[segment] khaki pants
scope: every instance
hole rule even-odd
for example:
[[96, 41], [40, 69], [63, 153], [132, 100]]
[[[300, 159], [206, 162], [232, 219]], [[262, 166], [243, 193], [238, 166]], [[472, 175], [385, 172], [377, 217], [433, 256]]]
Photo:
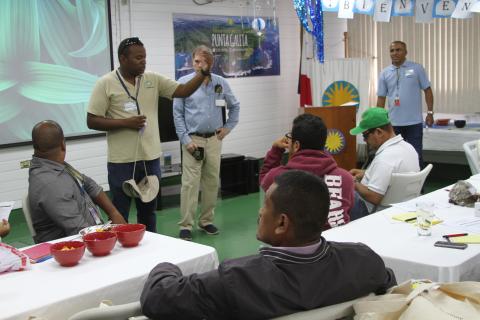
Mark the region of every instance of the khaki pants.
[[222, 141], [215, 136], [208, 138], [203, 138], [192, 135], [192, 141], [198, 146], [204, 148], [204, 159], [200, 161], [196, 160], [187, 150], [182, 144], [182, 176], [181, 199], [181, 219], [179, 223], [180, 229], [186, 229], [191, 230], [193, 226], [198, 204], [198, 198], [199, 188], [201, 188], [201, 210], [198, 225], [203, 226], [213, 223], [214, 215], [214, 210], [216, 205], [219, 183], [220, 162]]

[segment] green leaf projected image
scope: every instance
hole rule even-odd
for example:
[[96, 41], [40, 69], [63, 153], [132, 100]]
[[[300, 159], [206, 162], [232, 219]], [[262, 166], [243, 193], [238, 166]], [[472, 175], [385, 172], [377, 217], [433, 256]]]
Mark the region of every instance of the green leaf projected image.
[[86, 127], [86, 111], [91, 92], [98, 77], [111, 70], [107, 4], [107, 0], [1, 0], [0, 6], [0, 145], [31, 141], [30, 135], [33, 125], [41, 120], [50, 119], [57, 121], [63, 128], [66, 136], [74, 136], [94, 133]]

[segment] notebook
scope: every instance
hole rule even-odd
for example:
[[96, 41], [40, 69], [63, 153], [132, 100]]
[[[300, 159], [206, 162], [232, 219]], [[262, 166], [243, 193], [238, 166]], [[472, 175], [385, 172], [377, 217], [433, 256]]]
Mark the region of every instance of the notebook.
[[50, 250], [51, 243], [40, 243], [40, 244], [33, 246], [30, 248], [21, 251], [27, 255], [28, 257], [36, 262], [40, 262], [45, 260], [51, 257]]
[[474, 234], [465, 236], [457, 237], [453, 237], [449, 238], [451, 242], [459, 243], [474, 244], [480, 244], [480, 234]]
[[[415, 224], [416, 222], [417, 212], [405, 212], [407, 213], [402, 213], [392, 216], [392, 219], [399, 221], [404, 222]], [[443, 220], [441, 220], [436, 217], [434, 217], [432, 221], [432, 225], [438, 224], [443, 222]]]

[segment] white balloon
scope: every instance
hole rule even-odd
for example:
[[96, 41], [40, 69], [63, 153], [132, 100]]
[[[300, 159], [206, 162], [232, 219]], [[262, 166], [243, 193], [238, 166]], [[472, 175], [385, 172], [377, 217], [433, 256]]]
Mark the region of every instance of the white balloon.
[[265, 19], [259, 18], [255, 18], [252, 22], [252, 28], [256, 31], [263, 31], [261, 30], [265, 29], [266, 24], [264, 20]]

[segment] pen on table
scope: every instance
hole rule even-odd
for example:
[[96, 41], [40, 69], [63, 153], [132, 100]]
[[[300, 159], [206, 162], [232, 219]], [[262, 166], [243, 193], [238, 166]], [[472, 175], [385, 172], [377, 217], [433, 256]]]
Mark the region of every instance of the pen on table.
[[467, 233], [460, 233], [456, 234], [452, 234], [444, 235], [442, 237], [448, 240], [449, 238], [456, 237], [466, 236], [469, 234]]
[[38, 263], [45, 261], [53, 257], [51, 256], [53, 255], [48, 255], [37, 259], [35, 262]]
[[411, 217], [413, 218], [405, 219], [404, 222], [409, 222], [413, 221], [417, 219], [417, 217]]

